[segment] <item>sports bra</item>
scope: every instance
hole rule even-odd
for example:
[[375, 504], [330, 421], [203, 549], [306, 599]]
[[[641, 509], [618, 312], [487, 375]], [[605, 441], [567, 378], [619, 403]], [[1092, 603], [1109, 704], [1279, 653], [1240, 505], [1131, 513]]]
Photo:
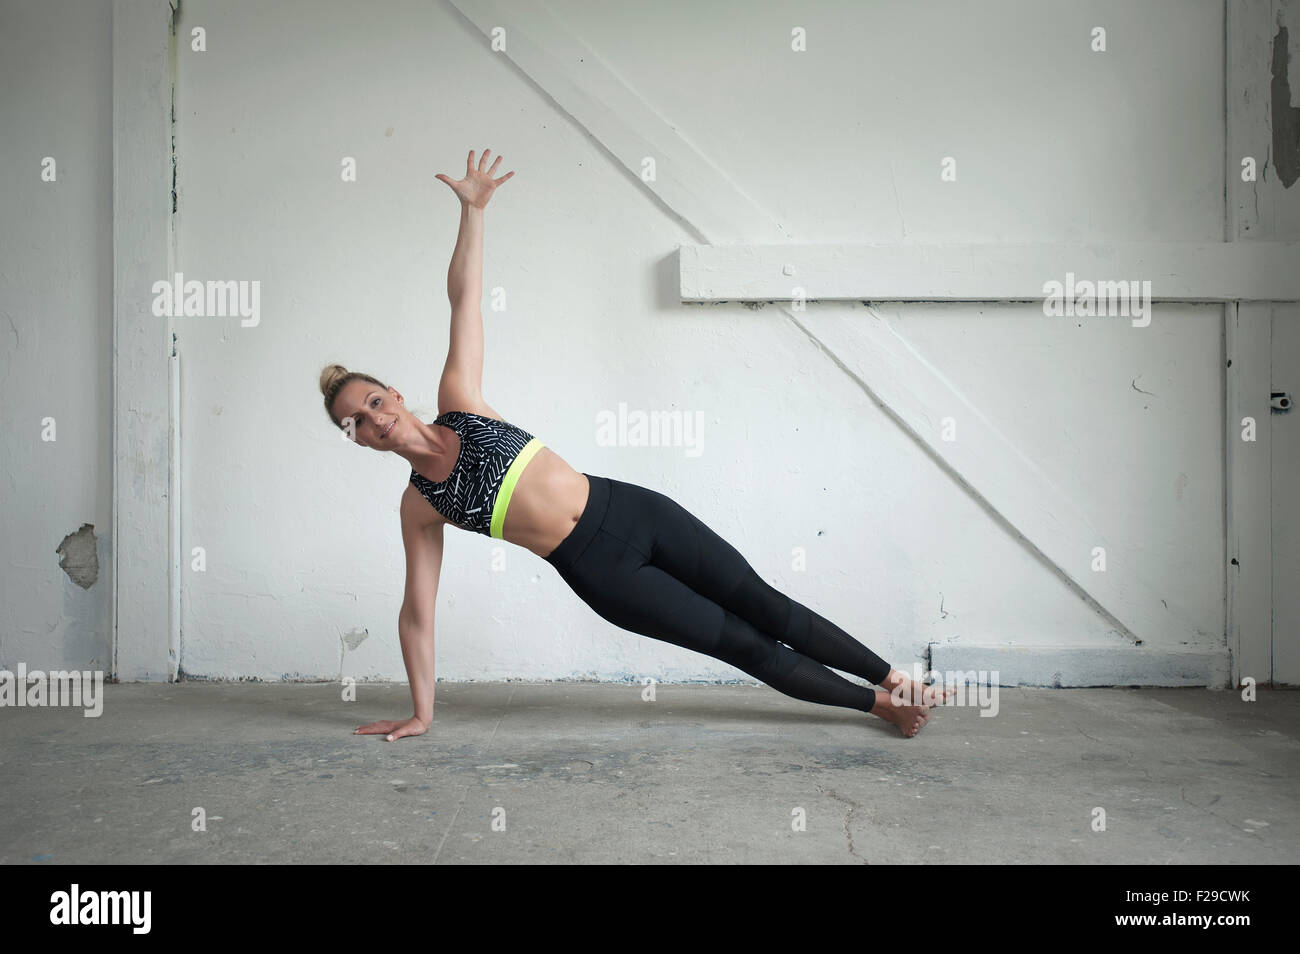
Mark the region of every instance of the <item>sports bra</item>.
[[530, 460], [544, 445], [538, 438], [507, 422], [469, 412], [449, 411], [439, 415], [432, 423], [450, 427], [460, 438], [458, 457], [449, 476], [440, 482], [430, 480], [412, 469], [410, 481], [440, 514], [462, 528], [501, 539], [507, 509], [515, 484]]

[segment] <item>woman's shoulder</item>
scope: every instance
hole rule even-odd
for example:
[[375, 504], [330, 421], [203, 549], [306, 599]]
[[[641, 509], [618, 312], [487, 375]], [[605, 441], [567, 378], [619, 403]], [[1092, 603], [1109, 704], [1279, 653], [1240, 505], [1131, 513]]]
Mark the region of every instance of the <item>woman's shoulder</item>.
[[507, 423], [504, 419], [491, 414], [483, 413], [487, 408], [476, 410], [451, 410], [440, 413], [434, 423], [459, 423], [472, 420], [500, 423]]
[[473, 416], [471, 412], [460, 410], [449, 410], [441, 412], [434, 420], [433, 423], [449, 426], [454, 429], [458, 428], [460, 424], [467, 421]]

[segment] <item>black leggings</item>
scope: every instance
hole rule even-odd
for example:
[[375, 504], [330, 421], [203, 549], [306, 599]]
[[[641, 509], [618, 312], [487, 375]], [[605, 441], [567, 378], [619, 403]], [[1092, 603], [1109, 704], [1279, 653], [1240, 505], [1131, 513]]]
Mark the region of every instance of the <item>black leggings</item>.
[[587, 503], [575, 527], [546, 558], [572, 590], [601, 617], [621, 628], [679, 645], [721, 659], [795, 699], [870, 712], [876, 691], [845, 679], [826, 667], [831, 666], [881, 685], [891, 667], [872, 651], [826, 619], [767, 584], [736, 549], [674, 500], [656, 491], [610, 478], [586, 474], [590, 489]]

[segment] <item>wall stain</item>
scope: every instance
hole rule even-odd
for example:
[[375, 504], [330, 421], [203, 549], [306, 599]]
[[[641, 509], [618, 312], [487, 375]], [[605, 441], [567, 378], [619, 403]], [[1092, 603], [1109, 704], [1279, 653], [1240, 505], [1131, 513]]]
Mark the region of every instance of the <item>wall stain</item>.
[[89, 589], [97, 580], [99, 569], [97, 553], [97, 541], [92, 524], [82, 524], [78, 530], [65, 536], [55, 551], [60, 557], [60, 566], [73, 582], [85, 589]]
[[1291, 107], [1291, 95], [1288, 72], [1289, 68], [1288, 29], [1280, 24], [1273, 41], [1271, 66], [1272, 74], [1270, 91], [1273, 139], [1272, 148], [1274, 166], [1281, 182], [1285, 188], [1290, 188], [1300, 176], [1300, 107]]

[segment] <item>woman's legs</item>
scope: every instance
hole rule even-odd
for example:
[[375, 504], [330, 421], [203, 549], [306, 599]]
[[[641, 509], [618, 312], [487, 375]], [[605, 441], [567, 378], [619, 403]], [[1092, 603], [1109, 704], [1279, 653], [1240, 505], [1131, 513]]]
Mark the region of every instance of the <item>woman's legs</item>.
[[556, 568], [575, 593], [605, 619], [622, 628], [677, 644], [721, 659], [790, 696], [807, 701], [871, 712], [876, 703], [877, 692], [840, 677], [808, 654], [815, 651], [836, 667], [881, 683], [891, 670], [883, 660], [825, 619], [764, 583], [734, 548], [669, 497], [633, 484], [588, 475], [600, 512], [584, 516], [575, 530], [581, 538], [557, 547]]
[[783, 644], [696, 591], [662, 569], [645, 561], [644, 557], [625, 542], [601, 530], [573, 569], [561, 575], [577, 595], [603, 618], [621, 628], [679, 645], [720, 659], [788, 695], [811, 702], [870, 711], [875, 701], [875, 692], [851, 682]]
[[737, 549], [677, 502], [659, 492], [623, 483], [615, 488], [615, 495], [638, 497], [638, 505], [651, 515], [653, 532], [648, 544], [650, 561], [767, 635], [783, 642], [799, 653], [821, 663], [883, 685], [892, 668], [884, 659], [827, 619], [765, 582]]

